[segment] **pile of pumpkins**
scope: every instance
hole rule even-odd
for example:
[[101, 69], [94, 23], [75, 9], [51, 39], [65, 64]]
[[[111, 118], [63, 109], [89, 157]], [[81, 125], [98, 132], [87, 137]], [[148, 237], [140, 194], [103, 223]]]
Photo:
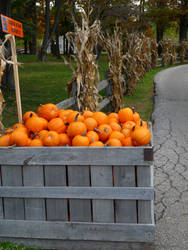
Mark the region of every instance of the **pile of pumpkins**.
[[39, 106], [37, 112], [31, 111], [26, 112], [23, 117], [23, 123], [15, 123], [12, 128], [6, 129], [0, 139], [0, 146], [42, 147], [43, 146], [86, 146], [99, 147], [110, 146], [114, 147], [129, 146], [139, 146], [146, 145], [150, 142], [151, 136], [147, 122], [141, 120], [140, 115], [131, 108], [127, 107], [120, 109], [118, 113], [113, 112], [108, 114], [108, 115], [103, 112], [99, 111], [92, 112], [88, 110], [81, 112], [75, 111], [71, 109], [59, 109], [54, 103], [49, 103]]

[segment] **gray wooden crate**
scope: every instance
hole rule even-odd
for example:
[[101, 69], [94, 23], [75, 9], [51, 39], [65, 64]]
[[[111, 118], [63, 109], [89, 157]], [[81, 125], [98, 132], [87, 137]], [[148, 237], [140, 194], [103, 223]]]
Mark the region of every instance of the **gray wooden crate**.
[[0, 148], [0, 239], [6, 241], [8, 240], [19, 243], [24, 243], [30, 246], [35, 246], [52, 249], [67, 247], [72, 249], [80, 247], [84, 250], [84, 245], [92, 247], [104, 245], [111, 249], [112, 244], [118, 244], [119, 247], [126, 243], [152, 243], [154, 240], [154, 215], [153, 202], [154, 198], [153, 177], [153, 146], [147, 146], [145, 147], [107, 147], [103, 148], [73, 147], [60, 147], [24, 148], [20, 147], [14, 148]]

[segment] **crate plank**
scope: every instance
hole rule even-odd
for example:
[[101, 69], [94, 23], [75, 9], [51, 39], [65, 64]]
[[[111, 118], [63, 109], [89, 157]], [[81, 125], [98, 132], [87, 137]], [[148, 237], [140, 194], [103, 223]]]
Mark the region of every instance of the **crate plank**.
[[[154, 223], [153, 214], [153, 201], [138, 201], [138, 223]], [[142, 166], [144, 167], [139, 166], [138, 168], [137, 166], [137, 179], [138, 187], [153, 187], [152, 168], [151, 166], [149, 167]]]
[[[70, 220], [73, 221], [81, 221], [86, 222], [91, 221], [91, 202], [90, 200], [86, 200], [70, 199], [69, 202], [70, 216]], [[90, 186], [90, 179], [89, 166], [68, 166], [68, 185], [74, 187], [74, 186], [78, 187], [79, 186], [83, 187], [86, 186]]]
[[[4, 215], [3, 217], [3, 201], [1, 197], [0, 200], [0, 219], [3, 219]], [[0, 167], [0, 188], [2, 185], [2, 183], [1, 178], [2, 180], [1, 171], [1, 165]]]
[[0, 197], [5, 197], [14, 198], [18, 197], [23, 198], [38, 198], [61, 199], [65, 198], [80, 199], [87, 199], [118, 200], [154, 200], [154, 192], [153, 188], [149, 187], [92, 187], [70, 187], [72, 186], [66, 187], [30, 187], [0, 187]]
[[[7, 219], [12, 219], [19, 220], [24, 219], [24, 200], [20, 198], [4, 198], [4, 218]], [[2, 178], [2, 185], [5, 186], [14, 186], [14, 187], [23, 185], [22, 178], [22, 167], [20, 166], [1, 166]]]
[[[46, 218], [45, 204], [45, 200], [43, 199], [25, 199], [25, 216], [26, 220], [45, 220]], [[31, 186], [35, 187], [44, 186], [44, 182], [43, 167], [41, 166], [34, 166], [36, 167], [28, 166], [24, 166], [23, 169], [23, 180], [24, 186]]]
[[[118, 201], [115, 201], [115, 212], [116, 222], [121, 223], [137, 223], [137, 213], [136, 200], [128, 200], [124, 201], [120, 200], [116, 200]], [[114, 186], [117, 187], [135, 187], [135, 167], [133, 166], [114, 166]]]
[[93, 223], [65, 222], [33, 221], [0, 220], [0, 237], [28, 238], [52, 239], [75, 240], [86, 240], [109, 241], [126, 242], [124, 241], [133, 242], [152, 242], [154, 239], [154, 226], [151, 224], [142, 224], [108, 223]]
[[[65, 221], [68, 219], [67, 208], [67, 200], [65, 199], [46, 199], [46, 204], [47, 220], [53, 220]], [[66, 167], [64, 166], [45, 166], [44, 171], [45, 169], [45, 186], [48, 187], [66, 186]]]
[[118, 165], [131, 165], [150, 166], [154, 161], [144, 161], [144, 149], [152, 149], [152, 147], [147, 147], [105, 147], [101, 148], [89, 147], [47, 147], [29, 148], [25, 147], [7, 148], [0, 147], [0, 163], [8, 165], [37, 165], [58, 165], [56, 166], [63, 165], [80, 166], [97, 165], [101, 166]]
[[[114, 204], [113, 200], [99, 200], [93, 199], [92, 202], [93, 222], [104, 222], [108, 223], [110, 222], [114, 222]], [[91, 166], [91, 186], [94, 187], [111, 187], [113, 186], [112, 179], [112, 166], [105, 167], [101, 166]]]

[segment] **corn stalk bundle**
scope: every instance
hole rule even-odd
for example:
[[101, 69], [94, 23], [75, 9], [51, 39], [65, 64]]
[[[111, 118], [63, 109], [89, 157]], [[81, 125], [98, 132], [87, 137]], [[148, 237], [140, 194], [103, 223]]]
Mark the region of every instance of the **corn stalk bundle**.
[[176, 44], [173, 44], [172, 42], [171, 47], [170, 60], [169, 64], [172, 65], [174, 65], [175, 62], [177, 57], [176, 50]]
[[164, 67], [168, 65], [170, 58], [170, 54], [171, 40], [169, 39], [165, 39], [161, 41], [160, 44], [162, 47], [162, 66]]
[[156, 39], [151, 39], [151, 68], [154, 69], [157, 67], [158, 59], [158, 45], [156, 41], [154, 40]]
[[138, 33], [127, 33], [126, 36], [125, 49], [126, 53], [123, 57], [123, 68], [126, 74], [127, 80], [127, 94], [130, 95], [134, 93], [136, 87], [136, 83], [140, 80], [143, 75], [145, 71], [142, 55], [142, 46], [143, 42]]
[[186, 52], [187, 42], [186, 41], [182, 41], [180, 45], [180, 63], [183, 64], [184, 64], [185, 56]]
[[109, 62], [109, 71], [108, 78], [112, 80], [112, 87], [111, 104], [113, 109], [116, 113], [123, 104], [123, 94], [125, 90], [125, 83], [124, 78], [122, 74], [123, 54], [122, 49], [123, 45], [122, 40], [122, 34], [120, 28], [119, 28], [116, 23], [116, 26], [112, 35], [108, 34], [105, 37], [101, 32], [100, 38], [100, 42], [103, 48], [107, 51]]
[[142, 77], [145, 73], [146, 72], [151, 71], [151, 66], [152, 62], [151, 57], [151, 39], [143, 34], [143, 33], [140, 34], [141, 44], [141, 60], [142, 58], [141, 63], [143, 64], [143, 68], [146, 69], [141, 73], [143, 74]]
[[83, 9], [80, 13], [82, 18], [82, 20], [80, 27], [77, 22], [73, 18], [75, 29], [75, 31], [67, 33], [66, 35], [71, 44], [74, 44], [77, 52], [76, 55], [73, 56], [76, 63], [76, 70], [70, 65], [73, 71], [74, 77], [73, 81], [77, 81], [77, 92], [76, 97], [77, 105], [79, 110], [83, 110], [88, 109], [92, 111], [95, 111], [98, 105], [98, 101], [100, 96], [98, 93], [97, 87], [99, 80], [98, 65], [96, 60], [96, 56], [93, 51], [94, 51], [94, 47], [96, 43], [99, 36], [100, 30], [100, 23], [97, 19], [91, 26], [89, 21], [89, 17], [92, 11], [90, 11], [88, 15]]

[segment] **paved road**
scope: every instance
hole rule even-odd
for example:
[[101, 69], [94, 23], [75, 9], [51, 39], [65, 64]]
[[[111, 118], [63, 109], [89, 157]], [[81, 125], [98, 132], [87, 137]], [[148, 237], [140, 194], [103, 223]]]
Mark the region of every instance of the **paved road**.
[[156, 250], [188, 250], [188, 65], [183, 65], [160, 72], [154, 77], [156, 94], [155, 99], [155, 106], [153, 116], [154, 123], [153, 127], [154, 137], [154, 146], [155, 186], [155, 204], [156, 226]]

